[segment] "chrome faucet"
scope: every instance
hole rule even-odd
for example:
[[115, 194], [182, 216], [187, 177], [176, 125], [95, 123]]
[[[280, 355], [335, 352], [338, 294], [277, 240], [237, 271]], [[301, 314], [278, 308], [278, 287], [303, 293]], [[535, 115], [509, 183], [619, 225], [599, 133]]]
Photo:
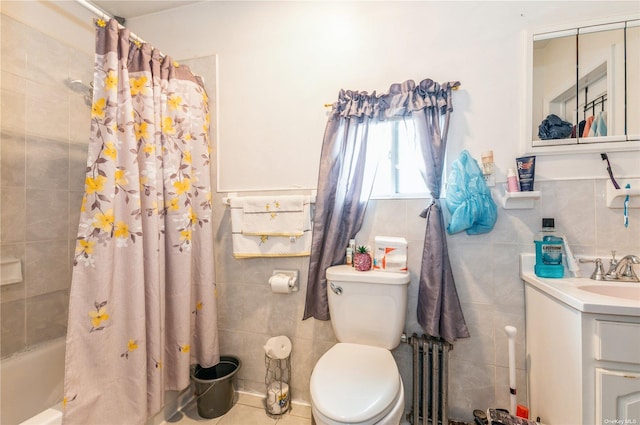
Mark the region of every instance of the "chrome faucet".
[[617, 251], [613, 250], [611, 251], [612, 257], [609, 263], [609, 269], [606, 274], [608, 276], [613, 276], [618, 265], [618, 262], [615, 257], [616, 252]]
[[633, 267], [634, 264], [640, 264], [640, 257], [633, 255], [627, 255], [620, 260], [611, 276], [613, 279], [623, 281], [640, 282], [640, 278], [636, 274]]
[[599, 281], [606, 280], [606, 275], [604, 271], [602, 260], [601, 258], [598, 258], [591, 260], [580, 258], [578, 261], [581, 263], [595, 263], [595, 268], [593, 273], [591, 274], [590, 279]]
[[590, 260], [580, 259], [579, 262], [584, 263], [591, 262], [595, 262], [595, 269], [590, 277], [592, 280], [605, 281], [617, 281], [640, 282], [640, 279], [635, 272], [633, 266], [635, 264], [640, 264], [640, 257], [633, 255], [628, 255], [617, 261], [615, 258], [615, 251], [612, 251], [612, 258], [610, 262], [610, 266], [609, 271], [605, 274], [601, 258], [597, 258], [594, 260]]

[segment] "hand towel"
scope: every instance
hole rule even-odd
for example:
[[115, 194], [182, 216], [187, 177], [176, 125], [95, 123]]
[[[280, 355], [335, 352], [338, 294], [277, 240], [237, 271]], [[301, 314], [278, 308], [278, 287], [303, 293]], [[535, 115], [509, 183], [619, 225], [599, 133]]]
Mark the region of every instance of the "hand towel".
[[607, 123], [606, 125], [607, 117], [607, 111], [602, 111], [597, 114], [591, 126], [589, 133], [589, 137], [607, 136]]
[[309, 196], [302, 196], [302, 231], [300, 236], [262, 235], [249, 235], [243, 232], [244, 224], [244, 218], [251, 214], [244, 214], [245, 199], [241, 198], [231, 198], [231, 218], [232, 232], [233, 254], [235, 258], [278, 257], [285, 257], [306, 256], [310, 256], [312, 234], [311, 227], [311, 205]]
[[583, 132], [581, 135], [582, 138], [586, 138], [589, 136], [590, 128], [595, 118], [594, 116], [589, 116], [585, 121], [585, 125], [583, 131]]
[[304, 223], [303, 196], [271, 196], [269, 197], [262, 196], [258, 197], [246, 197], [242, 198], [242, 204], [243, 218], [241, 232], [246, 235], [263, 236], [302, 236], [304, 232]]

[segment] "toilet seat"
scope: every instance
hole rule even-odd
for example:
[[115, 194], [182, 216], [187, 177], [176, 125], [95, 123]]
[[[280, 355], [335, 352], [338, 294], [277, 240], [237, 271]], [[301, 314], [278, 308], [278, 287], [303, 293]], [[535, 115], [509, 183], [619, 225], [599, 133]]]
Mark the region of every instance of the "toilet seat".
[[403, 392], [401, 380], [395, 361], [389, 350], [377, 347], [347, 343], [338, 343], [323, 355], [317, 363], [312, 374], [310, 387], [313, 411], [324, 418], [326, 423], [373, 424], [377, 423], [396, 407], [399, 402], [404, 406], [404, 400], [397, 400]]

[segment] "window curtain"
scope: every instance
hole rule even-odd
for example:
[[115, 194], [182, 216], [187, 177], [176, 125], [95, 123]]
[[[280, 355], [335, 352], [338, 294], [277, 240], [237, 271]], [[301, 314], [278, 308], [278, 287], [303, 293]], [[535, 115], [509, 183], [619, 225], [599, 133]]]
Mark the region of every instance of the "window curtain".
[[97, 20], [93, 103], [84, 195], [74, 259], [67, 338], [63, 420], [65, 424], [143, 424], [163, 407], [165, 390], [182, 390], [190, 384], [190, 365], [196, 362], [207, 368], [219, 362], [211, 213], [209, 118], [207, 95], [199, 78], [149, 46], [132, 42], [126, 29], [119, 30], [117, 22]]
[[363, 113], [364, 109], [373, 110], [368, 102], [377, 100], [375, 96], [369, 96], [365, 93], [341, 91], [327, 124], [322, 149], [314, 217], [308, 281], [305, 308], [303, 320], [312, 317], [321, 320], [330, 320], [326, 288], [325, 270], [332, 265], [344, 262], [348, 242], [360, 230], [373, 184], [377, 159], [372, 161], [368, 150], [367, 137], [371, 126], [375, 125], [376, 118]]
[[[417, 314], [419, 322], [427, 334], [453, 341], [458, 338], [469, 336], [459, 302], [448, 257], [442, 213], [439, 199], [449, 118], [452, 109], [451, 91], [460, 82], [448, 82], [441, 85], [426, 78], [417, 85], [412, 80], [392, 85], [387, 93], [381, 94], [341, 90], [337, 101], [333, 106], [325, 133], [321, 157], [306, 301], [303, 319], [311, 317], [321, 320], [329, 320], [325, 272], [329, 266], [343, 263], [347, 243], [360, 229], [371, 190], [375, 168], [375, 160], [367, 162], [367, 131], [373, 123], [402, 117], [411, 118], [415, 127], [415, 142], [425, 162], [421, 171], [433, 198], [432, 203], [422, 214], [427, 220], [425, 246], [422, 263]], [[443, 134], [439, 123], [444, 117]]]
[[426, 106], [413, 114], [416, 131], [417, 145], [424, 163], [421, 173], [433, 200], [420, 215], [426, 219], [426, 227], [421, 267], [417, 308], [417, 319], [425, 334], [441, 338], [451, 343], [460, 338], [469, 338], [469, 334], [459, 300], [448, 254], [440, 195], [441, 190], [447, 137], [451, 113], [453, 109], [451, 93], [453, 88], [459, 86], [459, 82], [438, 84], [430, 80], [425, 80], [420, 83], [420, 92], [425, 94]]

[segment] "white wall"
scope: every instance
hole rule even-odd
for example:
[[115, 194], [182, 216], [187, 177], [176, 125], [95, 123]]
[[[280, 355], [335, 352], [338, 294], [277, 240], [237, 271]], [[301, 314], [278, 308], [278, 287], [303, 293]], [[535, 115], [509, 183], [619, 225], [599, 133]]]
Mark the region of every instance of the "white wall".
[[[221, 191], [275, 188], [316, 187], [318, 161], [327, 113], [322, 104], [333, 102], [340, 88], [373, 91], [386, 91], [391, 83], [412, 79], [432, 78], [437, 81], [460, 80], [463, 89], [455, 93], [449, 156], [453, 160], [462, 149], [467, 149], [477, 158], [482, 150], [494, 149], [498, 180], [504, 180], [505, 171], [524, 150], [520, 140], [523, 73], [521, 69], [521, 31], [640, 11], [637, 2], [271, 2], [219, 2], [215, 1], [186, 6], [177, 11], [131, 19], [128, 24], [135, 32], [169, 54], [187, 58], [217, 53], [219, 57], [219, 151]], [[593, 177], [602, 178], [606, 176], [598, 154], [586, 154], [576, 161], [573, 156], [540, 157], [537, 164], [538, 179]], [[618, 174], [630, 176], [639, 174], [640, 155], [614, 154], [609, 155]]]
[[[483, 150], [494, 149], [498, 181], [505, 181], [505, 172], [526, 149], [521, 140], [524, 117], [522, 113], [524, 74], [522, 68], [522, 32], [586, 22], [598, 18], [640, 13], [637, 1], [540, 2], [536, 1], [489, 2], [397, 1], [365, 2], [260, 1], [256, 2], [206, 1], [165, 12], [127, 20], [127, 27], [177, 60], [219, 54], [219, 191], [289, 188], [316, 188], [318, 161], [328, 110], [322, 105], [335, 101], [340, 88], [370, 91], [386, 91], [391, 83], [412, 79], [432, 78], [437, 81], [460, 80], [463, 88], [454, 94], [454, 112], [449, 142], [449, 161], [454, 160], [462, 149], [468, 149], [477, 159]], [[1, 1], [3, 13], [33, 26], [73, 47], [91, 53], [94, 45], [93, 15], [73, 1], [24, 1]], [[552, 179], [607, 178], [598, 153], [539, 156], [536, 168], [538, 181]], [[630, 177], [640, 177], [640, 154], [609, 153], [616, 175]]]
[[0, 7], [2, 13], [39, 31], [69, 46], [91, 55], [95, 53], [95, 33], [92, 21], [95, 17], [91, 12], [73, 1], [33, 0], [1, 0]]
[[[326, 112], [322, 105], [335, 100], [339, 88], [385, 91], [390, 83], [410, 79], [461, 80], [463, 89], [454, 94], [455, 108], [450, 136], [450, 160], [465, 148], [478, 158], [482, 150], [493, 149], [501, 175], [520, 152], [520, 30], [637, 9], [638, 2], [406, 2], [338, 3], [290, 2], [204, 2], [167, 13], [128, 20], [128, 26], [141, 37], [178, 59], [218, 54], [220, 102], [220, 163], [229, 175], [223, 188], [315, 186]], [[459, 341], [451, 355], [450, 387], [450, 416], [471, 421], [472, 409], [508, 406], [508, 374], [504, 324], [518, 327], [518, 403], [526, 403], [524, 336], [524, 299], [516, 254], [533, 249], [531, 241], [542, 217], [553, 217], [574, 245], [574, 253], [606, 256], [612, 248], [623, 254], [640, 251], [638, 236], [639, 209], [631, 209], [630, 228], [623, 228], [621, 212], [604, 206], [605, 169], [598, 155], [538, 157], [538, 180], [556, 179], [538, 184], [543, 196], [531, 210], [499, 210], [498, 222], [492, 233], [472, 237], [463, 233], [447, 237], [456, 283], [472, 338]], [[309, 402], [308, 380], [315, 362], [335, 341], [329, 322], [302, 320], [308, 259], [236, 260], [232, 257], [228, 212], [217, 194], [215, 204], [217, 285], [220, 295], [220, 338], [222, 351], [242, 355], [241, 390], [264, 394], [263, 344], [270, 336], [284, 334], [293, 340], [294, 399]], [[415, 310], [424, 222], [415, 215], [423, 208], [423, 200], [379, 200], [371, 202], [358, 242], [369, 243], [376, 234], [405, 236], [410, 242], [411, 282], [406, 331], [419, 333]], [[62, 42], [93, 47], [93, 26], [65, 35], [88, 14], [73, 2], [56, 2], [80, 15], [49, 14], [49, 2], [0, 2], [1, 11], [56, 35]], [[274, 268], [301, 270], [301, 291], [286, 297], [271, 293], [265, 283]], [[617, 175], [638, 176], [638, 154], [609, 154]], [[404, 343], [394, 353], [410, 398], [411, 355]], [[276, 162], [256, 161], [269, 156], [295, 157], [300, 163], [286, 169]], [[597, 179], [562, 181], [591, 175]], [[245, 161], [249, 152], [256, 163]]]

